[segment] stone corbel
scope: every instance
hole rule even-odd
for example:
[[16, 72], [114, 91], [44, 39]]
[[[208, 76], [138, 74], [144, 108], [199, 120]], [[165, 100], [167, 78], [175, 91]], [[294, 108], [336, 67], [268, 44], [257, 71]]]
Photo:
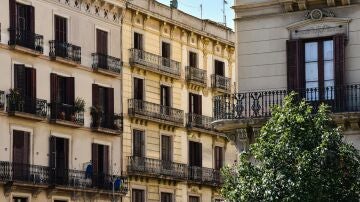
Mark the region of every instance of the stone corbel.
[[172, 26], [170, 30], [170, 38], [173, 39], [174, 39], [174, 33], [177, 28], [176, 24], [175, 26]]
[[327, 0], [327, 5], [330, 6], [335, 6], [335, 0]]
[[151, 16], [149, 15], [147, 15], [145, 19], [144, 17], [143, 24], [144, 30], [146, 26], [146, 23], [150, 20]]
[[305, 0], [299, 0], [298, 3], [299, 10], [307, 10], [307, 1]]

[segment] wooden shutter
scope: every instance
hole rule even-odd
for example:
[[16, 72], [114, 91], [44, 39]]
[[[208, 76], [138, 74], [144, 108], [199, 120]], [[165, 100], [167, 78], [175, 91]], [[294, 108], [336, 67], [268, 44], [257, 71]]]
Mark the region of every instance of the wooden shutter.
[[103, 31], [98, 29], [96, 30], [97, 40], [97, 53], [100, 53], [106, 55], [108, 54], [108, 33], [105, 31]]
[[103, 160], [103, 170], [105, 174], [108, 174], [109, 172], [109, 146], [105, 145], [102, 147], [104, 148], [103, 155], [104, 153]]
[[25, 82], [26, 80], [26, 89], [25, 96], [29, 96], [28, 97], [33, 99], [34, 101], [36, 98], [36, 69], [34, 68], [25, 68], [26, 77]]
[[29, 20], [28, 18], [29, 22], [29, 27], [31, 32], [34, 33], [35, 33], [35, 8], [33, 6], [29, 6]]
[[196, 153], [197, 157], [197, 166], [202, 167], [202, 145], [201, 143], [197, 143], [197, 155]]
[[30, 162], [30, 133], [28, 132], [24, 132], [23, 135], [24, 147], [23, 160], [23, 164], [29, 164]]
[[142, 43], [142, 34], [136, 33], [134, 33], [134, 48], [136, 49], [143, 50]]
[[69, 168], [69, 139], [63, 138], [64, 144], [64, 168], [67, 169]]
[[29, 133], [22, 131], [17, 130], [13, 130], [13, 161], [14, 163], [23, 164], [28, 164], [29, 162], [29, 141]]
[[191, 93], [189, 93], [189, 113], [193, 113], [193, 99], [194, 95]]
[[55, 40], [61, 43], [66, 43], [67, 41], [67, 19], [56, 15], [55, 18]]
[[201, 95], [197, 95], [197, 109], [198, 109], [197, 113], [198, 115], [202, 115], [202, 96]]
[[144, 157], [144, 153], [145, 141], [143, 131], [135, 130], [133, 130], [133, 155], [136, 156], [140, 157]]
[[138, 40], [138, 45], [139, 45], [138, 49], [143, 50], [143, 35], [141, 34], [137, 34], [139, 35]]
[[[17, 25], [17, 19], [16, 19], [17, 17], [16, 0], [9, 0], [9, 13], [10, 25], [9, 25], [11, 29], [15, 29], [17, 27], [16, 23]], [[10, 40], [11, 42], [15, 42], [16, 36], [16, 32], [10, 32]]]
[[342, 86], [344, 83], [344, 76], [345, 56], [345, 36], [343, 35], [335, 35], [333, 41], [334, 39], [334, 61], [335, 81], [335, 85], [338, 86]]
[[107, 95], [108, 95], [107, 101], [108, 101], [107, 105], [109, 106], [107, 106], [108, 110], [107, 112], [111, 117], [114, 113], [114, 89], [112, 88], [107, 88], [107, 93], [108, 91]]
[[288, 90], [296, 90], [305, 88], [305, 77], [304, 56], [304, 45], [301, 40], [289, 40], [288, 39], [286, 49], [287, 47], [287, 78]]
[[55, 73], [51, 73], [50, 76], [50, 88], [51, 90], [50, 95], [50, 99], [51, 103], [55, 103], [57, 101], [58, 89], [58, 78], [56, 74]]
[[216, 170], [220, 170], [222, 168], [223, 164], [223, 148], [218, 146], [215, 146], [214, 150], [215, 160], [215, 168]]
[[67, 77], [66, 80], [66, 104], [73, 105], [74, 105], [75, 97], [75, 84], [74, 77]]
[[134, 98], [139, 100], [143, 100], [143, 94], [144, 86], [143, 79], [135, 78], [134, 79]]
[[164, 161], [172, 161], [171, 156], [171, 137], [164, 135], [162, 135], [161, 138], [161, 155], [162, 153], [161, 159]]
[[189, 141], [189, 164], [190, 166], [194, 166], [195, 164], [195, 145], [194, 143], [196, 142]]
[[96, 84], [92, 84], [92, 105], [94, 106], [98, 106], [99, 104], [99, 86]]
[[50, 136], [49, 150], [50, 154], [49, 153], [50, 157], [49, 160], [50, 160], [49, 164], [51, 168], [55, 168], [56, 166], [56, 142], [57, 138], [54, 136]]
[[98, 154], [98, 144], [92, 143], [92, 161], [93, 173], [98, 173], [98, 161], [99, 163]]

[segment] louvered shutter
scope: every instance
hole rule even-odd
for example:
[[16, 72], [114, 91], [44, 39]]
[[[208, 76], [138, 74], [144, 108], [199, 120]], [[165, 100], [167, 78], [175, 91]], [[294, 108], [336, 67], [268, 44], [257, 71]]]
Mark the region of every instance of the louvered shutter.
[[30, 133], [28, 132], [23, 132], [23, 140], [24, 142], [23, 146], [24, 144], [23, 153], [23, 161], [22, 163], [26, 165], [30, 163], [29, 159], [30, 157]]
[[215, 156], [215, 168], [216, 170], [220, 170], [222, 168], [223, 164], [223, 148], [221, 147], [215, 146], [215, 152], [214, 150]]
[[49, 160], [50, 160], [49, 164], [51, 168], [55, 168], [56, 166], [56, 142], [57, 138], [54, 136], [50, 136], [49, 151], [50, 152], [49, 156]]
[[104, 153], [103, 160], [103, 168], [104, 174], [108, 174], [109, 172], [109, 146], [105, 145], [103, 146], [104, 150], [103, 155]]
[[[17, 25], [16, 26], [17, 22], [17, 18], [16, 20], [17, 17], [16, 0], [9, 0], [9, 11], [10, 27], [12, 29], [16, 29]], [[10, 32], [10, 42], [15, 42], [16, 38], [16, 32], [14, 31], [12, 32]]]
[[198, 145], [198, 155], [197, 153], [198, 157], [198, 160], [197, 165], [200, 167], [202, 167], [202, 144], [201, 143], [197, 143]]
[[29, 24], [30, 30], [32, 33], [35, 33], [35, 8], [33, 6], [29, 6], [29, 22], [30, 20]]
[[335, 97], [336, 107], [339, 109], [345, 109], [346, 107], [346, 99], [349, 97], [345, 95], [346, 88], [345, 90], [344, 83], [344, 78], [345, 58], [345, 36], [343, 35], [337, 35], [333, 37], [334, 43], [334, 59], [335, 87], [336, 85]]
[[65, 139], [65, 138], [63, 139], [64, 143], [64, 164], [63, 164], [65, 169], [68, 169], [69, 167], [69, 139]]
[[22, 95], [25, 95], [25, 93], [27, 85], [26, 78], [26, 74], [25, 65], [15, 64], [14, 67], [14, 85], [15, 89], [19, 90]]
[[193, 97], [194, 97], [192, 93], [189, 93], [189, 113], [193, 113]]
[[99, 86], [96, 84], [92, 84], [92, 105], [94, 106], [98, 106], [99, 104]]
[[66, 104], [73, 105], [74, 105], [75, 97], [75, 82], [74, 77], [67, 77], [66, 80]]
[[197, 98], [198, 104], [197, 102], [198, 108], [198, 115], [202, 115], [202, 96], [201, 95], [197, 95], [198, 99]]
[[287, 78], [288, 90], [297, 90], [305, 88], [305, 77], [304, 56], [304, 45], [302, 41], [300, 40], [289, 40], [288, 39], [286, 49], [287, 47]]
[[58, 78], [56, 74], [52, 73], [51, 72], [50, 79], [50, 91], [51, 113], [51, 119], [53, 119], [53, 120], [57, 118], [56, 109], [57, 106], [56, 105], [58, 93]]
[[108, 121], [107, 119], [108, 123], [108, 126], [112, 128], [114, 125], [114, 116], [113, 118], [114, 114], [114, 89], [112, 88], [107, 88], [107, 96], [108, 94], [107, 102], [108, 100], [107, 107], [107, 111], [108, 117], [107, 115]]

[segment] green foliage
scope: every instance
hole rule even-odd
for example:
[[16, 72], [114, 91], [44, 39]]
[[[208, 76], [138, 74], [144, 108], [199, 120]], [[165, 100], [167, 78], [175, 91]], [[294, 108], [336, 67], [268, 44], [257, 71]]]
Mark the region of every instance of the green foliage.
[[296, 102], [294, 92], [285, 98], [283, 105], [274, 107], [272, 116], [262, 128], [257, 143], [252, 145], [249, 152], [241, 154], [238, 166], [223, 168], [224, 184], [220, 193], [230, 202], [251, 201], [317, 201], [360, 201], [360, 153], [352, 146], [343, 142], [341, 132], [332, 121], [326, 106], [320, 106], [317, 113], [312, 113], [313, 108], [304, 101]]
[[77, 97], [75, 100], [74, 105], [75, 111], [76, 113], [80, 112], [84, 112], [85, 110], [85, 100], [81, 98]]

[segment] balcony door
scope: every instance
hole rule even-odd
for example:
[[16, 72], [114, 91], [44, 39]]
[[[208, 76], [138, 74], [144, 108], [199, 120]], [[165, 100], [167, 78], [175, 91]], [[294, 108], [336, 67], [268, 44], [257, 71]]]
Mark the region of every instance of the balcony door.
[[135, 202], [145, 202], [145, 192], [144, 190], [136, 189], [132, 189], [132, 200], [130, 201]]
[[[114, 126], [114, 89], [112, 88], [103, 87], [93, 83], [92, 87], [93, 99], [92, 97], [93, 106], [98, 107], [100, 108], [103, 113], [103, 117], [99, 117], [98, 116], [99, 120], [92, 120], [99, 123], [96, 124], [100, 124], [101, 127], [103, 127], [112, 129]], [[94, 127], [98, 127], [99, 125], [95, 126], [94, 124]], [[97, 117], [92, 117], [95, 118]]]
[[161, 85], [160, 88], [160, 94], [161, 100], [160, 98], [161, 112], [162, 114], [169, 115], [171, 110], [170, 109], [171, 105], [171, 101], [170, 88], [169, 86]]
[[135, 32], [134, 33], [134, 49], [143, 50], [143, 35], [139, 33]]
[[21, 100], [9, 100], [11, 101], [10, 106], [13, 110], [25, 112], [34, 114], [36, 111], [36, 69], [27, 67], [24, 66], [26, 65], [15, 64], [14, 67], [14, 88], [19, 92], [21, 96]]
[[215, 75], [216, 75], [220, 76], [225, 77], [225, 67], [224, 62], [216, 60], [215, 61]]
[[172, 158], [172, 144], [171, 137], [166, 135], [161, 135], [161, 152], [162, 168], [167, 170], [171, 170]]
[[224, 158], [223, 154], [224, 156], [223, 152], [223, 148], [218, 146], [215, 146], [214, 149], [214, 155], [215, 167], [214, 165], [215, 170], [220, 170], [223, 166], [223, 156]]
[[102, 68], [107, 69], [108, 64], [107, 64], [108, 46], [108, 32], [98, 29], [96, 29], [96, 47], [98, 55], [98, 67]]
[[198, 67], [197, 62], [198, 58], [197, 60], [197, 53], [193, 52], [190, 51], [189, 54], [189, 66], [192, 67], [196, 68]]
[[35, 34], [34, 36], [35, 28], [35, 15], [34, 13], [35, 11], [33, 6], [26, 5], [13, 1], [9, 1], [10, 5], [10, 40], [11, 42], [15, 42], [20, 45], [29, 48], [33, 49], [35, 45]]
[[70, 51], [68, 51], [68, 44], [67, 46], [68, 40], [68, 23], [66, 18], [56, 15], [54, 17], [54, 23], [55, 43], [55, 55], [60, 57], [67, 58]]
[[202, 178], [202, 144], [198, 142], [189, 141], [189, 154], [188, 152], [189, 158], [189, 174], [190, 179], [195, 180], [201, 180]]
[[189, 113], [197, 114], [198, 115], [202, 115], [202, 96], [197, 94], [189, 93]]
[[30, 169], [29, 165], [30, 161], [29, 159], [30, 153], [30, 133], [25, 131], [13, 130], [13, 160], [13, 180], [27, 180], [29, 176]]
[[133, 139], [132, 143], [133, 153], [133, 162], [131, 162], [132, 168], [132, 170], [143, 171], [146, 169], [145, 166], [145, 136], [144, 131], [134, 129], [133, 132]]
[[109, 173], [109, 147], [110, 146], [93, 143], [92, 146], [92, 157], [93, 177], [93, 185], [97, 186], [101, 186], [105, 184], [106, 175]]
[[166, 67], [170, 67], [171, 64], [170, 63], [171, 51], [170, 47], [170, 43], [164, 42], [162, 42], [162, 65]]
[[57, 75], [58, 74], [51, 73], [50, 78], [50, 85], [51, 93], [50, 91], [51, 111], [51, 117], [52, 119], [56, 119], [71, 120], [72, 115], [74, 115], [74, 107], [73, 109], [75, 98], [75, 82], [74, 77], [65, 77]]
[[52, 173], [51, 172], [53, 182], [56, 184], [66, 185], [68, 182], [69, 172], [68, 174], [69, 164], [69, 139], [52, 136], [50, 138], [50, 166]]

